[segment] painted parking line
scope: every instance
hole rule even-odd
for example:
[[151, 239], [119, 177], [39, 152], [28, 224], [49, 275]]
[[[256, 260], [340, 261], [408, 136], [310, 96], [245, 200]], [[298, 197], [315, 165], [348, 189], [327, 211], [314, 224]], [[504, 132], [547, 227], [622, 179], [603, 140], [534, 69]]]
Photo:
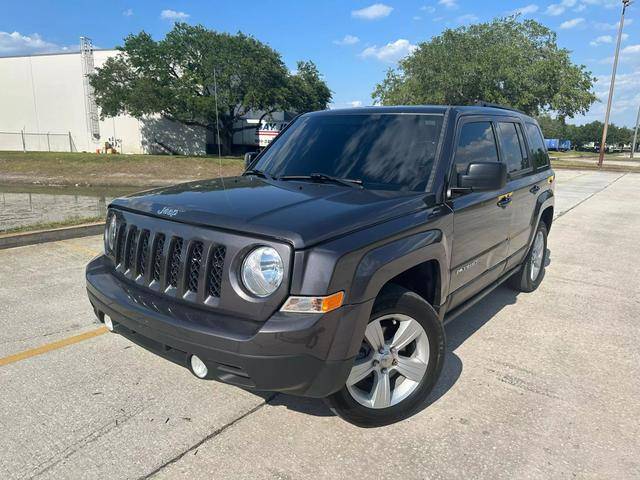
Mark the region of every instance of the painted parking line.
[[59, 349], [99, 336], [108, 332], [105, 326], [77, 335], [73, 336], [54, 342], [8, 356], [0, 359], [0, 367], [30, 358], [41, 355], [48, 352]]

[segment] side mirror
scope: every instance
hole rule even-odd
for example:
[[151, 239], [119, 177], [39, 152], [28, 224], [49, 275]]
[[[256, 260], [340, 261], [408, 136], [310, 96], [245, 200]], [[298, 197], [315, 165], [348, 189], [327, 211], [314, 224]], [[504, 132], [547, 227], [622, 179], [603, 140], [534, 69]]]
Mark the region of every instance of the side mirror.
[[505, 187], [507, 180], [507, 173], [506, 164], [499, 162], [479, 162], [468, 164], [467, 174], [458, 174], [458, 188], [474, 191], [488, 191], [499, 190]]
[[244, 156], [245, 167], [248, 167], [253, 161], [258, 154], [258, 152], [246, 152]]

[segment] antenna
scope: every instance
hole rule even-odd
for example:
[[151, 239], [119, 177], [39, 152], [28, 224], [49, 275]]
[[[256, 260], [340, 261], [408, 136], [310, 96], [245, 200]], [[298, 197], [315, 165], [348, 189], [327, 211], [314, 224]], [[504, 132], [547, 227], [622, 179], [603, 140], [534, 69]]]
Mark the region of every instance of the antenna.
[[214, 96], [216, 115], [216, 130], [217, 134], [218, 154], [220, 160], [221, 158], [221, 148], [220, 141], [219, 122], [218, 111], [217, 90], [217, 86], [216, 71], [214, 67], [213, 71], [214, 87]]
[[85, 105], [87, 130], [90, 135], [90, 141], [96, 142], [100, 139], [99, 118], [97, 106], [95, 100], [95, 95], [94, 90], [89, 81], [90, 74], [94, 73], [94, 61], [93, 52], [94, 50], [91, 38], [82, 36], [80, 39], [80, 52], [82, 68], [84, 94], [85, 98]]

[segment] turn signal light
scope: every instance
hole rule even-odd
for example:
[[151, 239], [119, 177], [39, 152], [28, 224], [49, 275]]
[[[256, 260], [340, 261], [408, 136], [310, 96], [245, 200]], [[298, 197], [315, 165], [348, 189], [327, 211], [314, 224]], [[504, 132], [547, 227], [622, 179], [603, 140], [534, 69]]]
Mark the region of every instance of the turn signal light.
[[331, 295], [322, 297], [293, 296], [289, 297], [281, 309], [282, 312], [297, 313], [327, 313], [336, 309], [342, 306], [344, 298], [344, 292], [340, 291]]

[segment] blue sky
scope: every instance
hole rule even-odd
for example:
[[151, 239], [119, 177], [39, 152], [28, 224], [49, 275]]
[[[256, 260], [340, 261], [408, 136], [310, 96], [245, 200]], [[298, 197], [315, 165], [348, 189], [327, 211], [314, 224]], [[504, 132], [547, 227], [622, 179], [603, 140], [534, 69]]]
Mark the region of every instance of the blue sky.
[[[334, 107], [371, 104], [371, 92], [389, 68], [421, 42], [429, 39], [446, 28], [487, 20], [519, 10], [523, 15], [536, 19], [558, 32], [560, 45], [571, 50], [574, 61], [584, 64], [598, 77], [596, 92], [603, 102], [594, 105], [587, 116], [574, 119], [578, 123], [603, 119], [616, 33], [621, 4], [621, 0], [485, 1], [459, 0], [385, 0], [377, 1], [315, 0], [263, 0], [259, 2], [225, 0], [205, 1], [168, 0], [160, 2], [150, 0], [74, 1], [26, 0], [22, 2], [5, 0], [0, 18], [0, 56], [77, 49], [79, 35], [89, 36], [98, 47], [110, 48], [121, 43], [125, 35], [143, 29], [160, 39], [176, 20], [202, 24], [211, 29], [232, 32], [243, 31], [267, 43], [280, 52], [288, 66], [294, 69], [296, 60], [309, 59], [317, 63], [334, 93]], [[637, 109], [640, 104], [640, 0], [629, 6], [612, 119], [617, 124], [634, 125]]]

